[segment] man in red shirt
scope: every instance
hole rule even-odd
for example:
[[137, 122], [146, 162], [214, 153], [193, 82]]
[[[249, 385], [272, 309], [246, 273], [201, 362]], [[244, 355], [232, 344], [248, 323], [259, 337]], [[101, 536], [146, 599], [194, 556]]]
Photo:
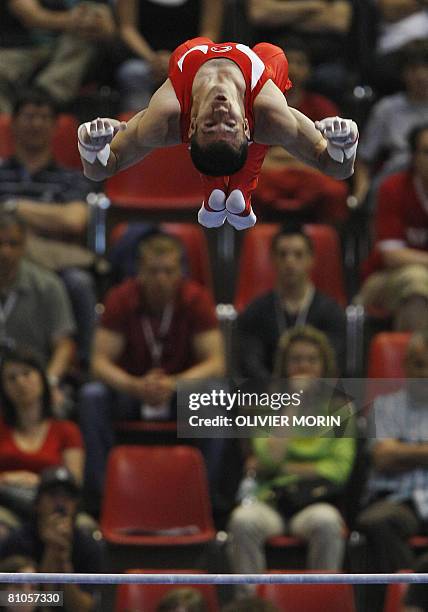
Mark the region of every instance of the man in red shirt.
[[428, 158], [428, 124], [423, 124], [414, 128], [409, 135], [409, 142], [412, 158], [410, 167], [405, 171], [394, 174], [384, 180], [379, 189], [375, 221], [376, 241], [374, 250], [371, 257], [372, 268], [383, 268], [369, 276], [362, 288], [359, 299], [366, 306], [383, 306], [393, 316], [395, 330], [415, 330], [428, 326]]
[[287, 60], [281, 48], [262, 42], [252, 49], [239, 43], [215, 43], [203, 37], [184, 42], [171, 56], [168, 78], [152, 97], [148, 107], [136, 115], [128, 124], [112, 119], [99, 119], [80, 125], [78, 132], [78, 143], [85, 174], [91, 179], [100, 181], [137, 162], [156, 148], [189, 142], [193, 163], [203, 176], [205, 199], [198, 216], [199, 222], [206, 227], [220, 227], [226, 220], [238, 230], [254, 225], [256, 218], [251, 207], [251, 194], [257, 184], [257, 179], [268, 145], [281, 145], [299, 159], [336, 178], [347, 178], [352, 174], [358, 139], [358, 129], [354, 122], [337, 117], [327, 118], [315, 124], [300, 112], [288, 106], [283, 93], [289, 86]]
[[113, 421], [122, 419], [137, 420], [141, 419], [154, 420], [174, 418], [176, 390], [177, 382], [192, 379], [202, 379], [220, 376], [224, 374], [224, 351], [213, 302], [207, 290], [192, 281], [183, 279], [181, 268], [181, 246], [174, 237], [160, 234], [142, 240], [139, 250], [139, 269], [137, 277], [129, 279], [111, 289], [105, 300], [105, 309], [95, 335], [91, 367], [97, 382], [89, 383], [82, 388], [80, 400], [80, 423], [87, 449], [86, 486], [101, 493], [107, 455], [114, 441]]

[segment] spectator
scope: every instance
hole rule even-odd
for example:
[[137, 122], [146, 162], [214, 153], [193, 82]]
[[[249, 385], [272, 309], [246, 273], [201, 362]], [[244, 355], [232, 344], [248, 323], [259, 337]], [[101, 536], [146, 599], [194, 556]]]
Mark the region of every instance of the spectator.
[[317, 89], [327, 92], [340, 99], [347, 78], [344, 62], [346, 47], [346, 38], [350, 27], [352, 11], [352, 3], [347, 0], [300, 0], [296, 2], [277, 0], [247, 0], [249, 21], [253, 28], [253, 42], [267, 41], [276, 44], [278, 40], [286, 40], [297, 35], [307, 47], [314, 62], [314, 70], [313, 81], [317, 83]]
[[158, 605], [157, 612], [206, 612], [207, 608], [203, 597], [200, 591], [194, 588], [177, 588], [168, 592], [162, 599]]
[[87, 70], [96, 57], [101, 45], [106, 44], [113, 40], [115, 29], [113, 17], [107, 1], [103, 0], [89, 2], [77, 0], [66, 2], [59, 0], [47, 3], [43, 0], [6, 0], [0, 4], [0, 112], [11, 113], [15, 97], [21, 85], [32, 83], [46, 90], [58, 104], [67, 105], [76, 97]]
[[176, 386], [179, 381], [189, 379], [201, 379], [223, 375], [224, 361], [222, 338], [217, 323], [214, 306], [207, 291], [192, 281], [184, 280], [181, 269], [181, 245], [174, 237], [154, 235], [142, 241], [139, 250], [139, 269], [137, 277], [126, 280], [108, 293], [105, 303], [105, 310], [95, 334], [92, 369], [96, 381], [82, 387], [80, 402], [80, 422], [87, 448], [86, 483], [93, 499], [93, 492], [102, 493], [107, 455], [114, 442], [113, 421], [123, 419], [174, 419]]
[[428, 411], [426, 381], [428, 374], [428, 335], [426, 331], [412, 334], [407, 350], [404, 363], [406, 382], [405, 387], [391, 394], [378, 396], [374, 401], [371, 413], [371, 448], [372, 468], [367, 484], [367, 489], [364, 501], [366, 505], [357, 518], [356, 527], [367, 536], [368, 553], [367, 557], [368, 571], [389, 573], [412, 566], [413, 556], [408, 541], [409, 537], [420, 532], [427, 525], [428, 515], [427, 489], [428, 485]]
[[279, 612], [277, 608], [274, 604], [267, 600], [258, 597], [252, 596], [235, 599], [227, 604], [222, 608], [222, 612]]
[[409, 169], [386, 178], [380, 186], [377, 198], [378, 202], [375, 218], [376, 241], [374, 249], [366, 267], [366, 272], [370, 267], [372, 272], [363, 285], [357, 300], [374, 312], [380, 311], [392, 317], [393, 328], [398, 331], [425, 329], [428, 325], [428, 212], [426, 208], [428, 193], [428, 122], [414, 128], [410, 134], [409, 139], [412, 161]]
[[117, 10], [119, 29], [122, 40], [135, 57], [124, 62], [117, 73], [121, 91], [122, 107], [124, 111], [136, 111], [146, 107], [154, 90], [167, 78], [170, 53], [184, 41], [198, 36], [207, 37], [214, 41], [219, 40], [223, 15], [223, 0], [183, 0], [179, 2], [165, 2], [161, 0], [117, 0]]
[[86, 237], [88, 218], [86, 198], [93, 186], [80, 172], [60, 167], [53, 161], [52, 140], [56, 123], [55, 105], [49, 96], [38, 90], [28, 90], [20, 95], [14, 106], [12, 123], [15, 151], [14, 155], [0, 164], [0, 197], [6, 210], [13, 210], [19, 218], [26, 222], [28, 228], [27, 255], [33, 262], [59, 273], [68, 291], [78, 326], [79, 357], [84, 365], [88, 364], [90, 348], [94, 324], [96, 299], [93, 280], [88, 270], [94, 260], [93, 254], [81, 245]]
[[56, 387], [70, 368], [75, 352], [75, 343], [72, 337], [76, 328], [67, 294], [60, 280], [50, 272], [24, 259], [26, 244], [26, 225], [15, 213], [8, 213], [0, 210], [0, 300], [1, 304], [0, 327], [0, 345], [21, 345], [30, 346], [40, 358], [46, 370], [50, 383]]
[[[257, 481], [254, 492], [243, 499], [240, 505], [232, 513], [228, 528], [230, 535], [230, 554], [233, 571], [237, 573], [262, 573], [266, 568], [264, 545], [270, 537], [287, 533], [304, 539], [308, 544], [307, 563], [308, 569], [331, 570], [340, 571], [345, 547], [344, 534], [344, 522], [340, 513], [332, 502], [343, 496], [344, 486], [350, 474], [355, 454], [355, 440], [351, 438], [315, 435], [310, 437], [305, 433], [298, 435], [289, 432], [287, 437], [259, 437], [251, 439], [251, 452], [246, 462], [246, 470], [255, 474]], [[288, 379], [288, 391], [304, 389], [304, 406], [311, 406], [311, 414], [327, 414], [335, 405], [335, 397], [324, 398], [319, 392], [319, 379], [333, 377], [335, 373], [334, 354], [326, 336], [310, 326], [296, 328], [287, 332], [282, 336], [278, 350], [276, 376]], [[304, 496], [303, 491], [315, 489], [320, 486], [332, 492], [323, 498], [317, 498], [311, 494]], [[243, 593], [250, 591], [249, 585], [240, 585], [239, 590]], [[346, 411], [350, 404], [343, 406], [343, 398], [337, 397]], [[292, 488], [298, 493], [295, 497], [292, 492]]]
[[348, 185], [344, 182], [325, 175], [294, 158], [291, 154], [279, 147], [272, 147], [268, 153], [260, 173], [259, 181], [254, 196], [261, 214], [274, 211], [278, 213], [292, 215], [302, 221], [325, 223], [339, 226], [349, 217], [346, 202], [349, 191]]
[[300, 226], [290, 224], [282, 229], [273, 239], [271, 248], [272, 260], [277, 276], [275, 288], [252, 301], [238, 319], [238, 339], [240, 370], [243, 375], [254, 379], [269, 379], [273, 370], [274, 357], [280, 335], [287, 329], [297, 325], [309, 324], [326, 333], [336, 352], [338, 363], [344, 363], [345, 351], [344, 341], [345, 335], [345, 317], [343, 311], [333, 300], [319, 292], [313, 285], [310, 279], [310, 274], [314, 259], [313, 243]]
[[[36, 564], [32, 558], [19, 555], [14, 555], [3, 559], [0, 563], [0, 572], [5, 573], [33, 573], [37, 572]], [[0, 588], [0, 592], [4, 594], [11, 595], [15, 594], [19, 597], [26, 594], [33, 593], [38, 590], [38, 585], [32, 584], [23, 584], [17, 583], [9, 584], [3, 583]], [[0, 612], [42, 612], [42, 609], [35, 603], [13, 603], [13, 605], [0, 605]]]
[[313, 70], [312, 65], [311, 58], [308, 47], [304, 42], [296, 38], [290, 38], [281, 42], [280, 47], [284, 49], [289, 65], [289, 76], [293, 85], [286, 93], [287, 103], [304, 114], [314, 121], [319, 121], [327, 117], [341, 115], [338, 106], [332, 101], [324, 96], [310, 90], [310, 82]]
[[[356, 55], [362, 54], [365, 58], [366, 66], [365, 75], [372, 87], [381, 95], [389, 95], [401, 89], [400, 73], [400, 54], [407, 45], [417, 40], [428, 39], [428, 17], [424, 4], [415, 0], [380, 0], [376, 2], [366, 2], [366, 7], [358, 6], [357, 17], [364, 20], [359, 26], [360, 39], [354, 48]], [[361, 37], [364, 28], [365, 37]], [[362, 1], [359, 5], [365, 5]]]
[[22, 518], [27, 517], [34, 499], [36, 489], [40, 481], [40, 474], [45, 468], [60, 465], [67, 467], [80, 484], [83, 479], [84, 453], [81, 435], [76, 425], [70, 421], [54, 419], [52, 413], [51, 390], [44, 371], [34, 354], [24, 349], [4, 351], [0, 364], [0, 404], [2, 408], [2, 420], [0, 424], [0, 521], [3, 537], [8, 528], [17, 526]]
[[[76, 514], [80, 496], [80, 489], [72, 474], [64, 466], [44, 470], [41, 477], [31, 519], [17, 531], [13, 532], [0, 548], [1, 557], [12, 555], [26, 555], [36, 560], [39, 572], [94, 573], [100, 572], [102, 559], [100, 544], [92, 537], [79, 530], [76, 524]], [[97, 593], [91, 585], [63, 584], [61, 588], [64, 598], [64, 612], [89, 612], [95, 608]]]
[[409, 161], [408, 138], [409, 133], [415, 125], [428, 121], [428, 40], [412, 42], [402, 50], [401, 57], [400, 71], [404, 84], [404, 91], [380, 99], [372, 108], [361, 139], [358, 151], [357, 160], [353, 182], [353, 195], [360, 204], [366, 199], [371, 183], [373, 192], [380, 179], [391, 173], [401, 170], [406, 167]]

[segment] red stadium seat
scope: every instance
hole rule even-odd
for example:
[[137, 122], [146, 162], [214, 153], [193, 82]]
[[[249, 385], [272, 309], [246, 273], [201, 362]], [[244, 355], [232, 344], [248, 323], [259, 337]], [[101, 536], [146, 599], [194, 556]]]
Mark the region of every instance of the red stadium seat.
[[[217, 594], [216, 587], [212, 584], [179, 585], [167, 584], [147, 584], [143, 585], [123, 584], [118, 586], [116, 597], [115, 612], [127, 612], [131, 610], [134, 612], [156, 612], [158, 606], [162, 597], [170, 591], [182, 587], [196, 589], [201, 593], [207, 605], [207, 612], [219, 612], [220, 609]], [[153, 570], [130, 570], [125, 573], [145, 573], [168, 574], [193, 573], [198, 574], [202, 572], [180, 570]]]
[[279, 584], [263, 584], [257, 586], [257, 595], [262, 598], [270, 601], [282, 612], [317, 612], [321, 611], [336, 612], [356, 612], [353, 589], [352, 585], [348, 584], [297, 584], [293, 585]]
[[202, 185], [198, 173], [192, 164], [187, 146], [183, 145], [155, 150], [136, 165], [129, 168], [108, 179], [106, 183], [106, 194], [115, 206], [149, 211], [191, 209], [199, 207], [203, 199]]
[[368, 354], [367, 383], [367, 389], [365, 401], [365, 412], [367, 413], [371, 408], [373, 400], [378, 396], [396, 392], [402, 385], [402, 381], [405, 377], [403, 366], [403, 362], [407, 345], [410, 337], [410, 333], [404, 332], [382, 332], [375, 335], [371, 341]]
[[[262, 293], [271, 289], [275, 281], [274, 272], [271, 262], [270, 253], [271, 240], [280, 228], [279, 224], [258, 224], [253, 228], [246, 231], [243, 240], [239, 262], [238, 283], [235, 298], [235, 307], [240, 311], [252, 300]], [[347, 305], [342, 265], [342, 259], [338, 237], [334, 228], [330, 226], [309, 224], [304, 227], [314, 244], [315, 252], [315, 262], [312, 277], [314, 283], [318, 289], [331, 297], [343, 306]]]
[[170, 234], [178, 238], [184, 245], [189, 266], [189, 273], [190, 277], [212, 291], [213, 286], [212, 281], [212, 276], [207, 241], [203, 230], [200, 225], [189, 223], [162, 223], [161, 229]]
[[[185, 250], [187, 259], [189, 276], [194, 281], [198, 282], [208, 289], [212, 291], [212, 274], [207, 241], [203, 230], [200, 225], [191, 223], [163, 223], [159, 225], [160, 229], [176, 237], [183, 243]], [[109, 242], [110, 247], [123, 237], [128, 227], [128, 223], [117, 223], [110, 233]]]
[[395, 583], [393, 584], [388, 584], [386, 591], [384, 607], [382, 612], [402, 612], [402, 602], [408, 588], [408, 584]]
[[[61, 165], [72, 168], [81, 169], [81, 162], [77, 147], [77, 132], [78, 124], [77, 120], [73, 115], [67, 114], [59, 114], [52, 144], [54, 157], [57, 162]], [[0, 114], [0, 157], [4, 158], [13, 154], [14, 150], [13, 136], [11, 130], [11, 117], [7, 114]]]
[[72, 168], [82, 170], [82, 165], [77, 146], [77, 137], [78, 121], [73, 115], [67, 114], [59, 114], [52, 145], [55, 160], [61, 165]]
[[373, 378], [405, 378], [403, 366], [403, 362], [408, 342], [410, 337], [410, 333], [404, 332], [383, 332], [376, 335], [372, 340], [370, 346], [368, 360], [368, 377]]
[[[402, 602], [408, 588], [408, 584], [400, 583], [387, 584], [383, 612], [402, 612]], [[400, 573], [411, 573], [412, 570], [400, 570], [399, 574]]]
[[9, 114], [2, 113], [0, 116], [0, 158], [7, 158], [12, 154], [14, 149], [13, 140], [11, 129], [11, 118]]
[[202, 544], [211, 541], [215, 538], [205, 467], [201, 453], [196, 448], [185, 446], [118, 446], [111, 451], [108, 462], [105, 489], [101, 513], [100, 526], [106, 541], [110, 544], [160, 546]]
[[155, 434], [168, 433], [175, 433], [177, 430], [177, 424], [176, 420], [158, 421], [154, 420], [150, 421], [132, 420], [128, 421], [124, 420], [115, 422], [115, 429], [119, 432], [125, 434], [129, 433], [144, 434], [157, 433]]

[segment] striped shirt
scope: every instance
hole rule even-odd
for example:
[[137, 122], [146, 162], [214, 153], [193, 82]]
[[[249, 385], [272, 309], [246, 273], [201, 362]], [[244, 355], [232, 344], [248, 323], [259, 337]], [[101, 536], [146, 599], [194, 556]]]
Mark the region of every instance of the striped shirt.
[[[377, 397], [374, 402], [370, 420], [370, 438], [377, 438], [372, 440], [372, 448], [379, 439], [394, 439], [401, 442], [415, 444], [428, 442], [428, 394], [426, 405], [416, 404], [406, 389], [402, 389], [394, 393]], [[373, 469], [368, 480], [367, 487], [368, 501], [379, 495], [385, 495], [385, 499], [398, 502], [405, 501], [412, 501], [421, 518], [428, 519], [428, 464], [427, 467], [420, 467], [401, 472], [387, 474]]]
[[78, 200], [85, 201], [87, 194], [93, 191], [93, 184], [78, 170], [64, 168], [51, 161], [46, 167], [31, 175], [26, 168], [14, 157], [0, 160], [0, 202], [12, 197], [19, 197], [28, 198], [47, 203], [65, 203]]

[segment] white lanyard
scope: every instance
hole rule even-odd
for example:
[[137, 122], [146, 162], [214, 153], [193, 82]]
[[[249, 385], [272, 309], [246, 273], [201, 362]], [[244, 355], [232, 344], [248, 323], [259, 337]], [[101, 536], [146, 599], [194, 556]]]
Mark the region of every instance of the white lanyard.
[[[302, 306], [299, 310], [297, 316], [294, 326], [301, 326], [305, 325], [310, 307], [312, 303], [315, 291], [313, 286], [308, 293]], [[275, 292], [275, 301], [276, 317], [277, 325], [280, 335], [287, 327], [287, 323], [286, 319], [279, 295]]]
[[161, 364], [164, 342], [164, 340], [170, 328], [173, 314], [173, 304], [170, 303], [164, 308], [157, 336], [156, 338], [154, 334], [152, 325], [148, 317], [145, 316], [141, 319], [144, 336], [152, 358], [152, 363], [154, 367], [159, 367]]
[[6, 337], [6, 322], [10, 315], [16, 304], [17, 298], [17, 292], [13, 291], [9, 293], [9, 294], [3, 304], [0, 299], [0, 330], [1, 328], [0, 334], [2, 337]]

